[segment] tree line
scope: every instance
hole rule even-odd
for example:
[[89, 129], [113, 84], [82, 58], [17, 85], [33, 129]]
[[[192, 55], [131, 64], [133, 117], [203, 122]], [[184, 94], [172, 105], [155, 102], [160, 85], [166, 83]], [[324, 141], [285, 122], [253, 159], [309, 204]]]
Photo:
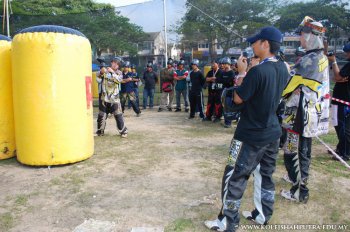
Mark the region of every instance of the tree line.
[[185, 45], [192, 46], [202, 39], [206, 39], [209, 44], [209, 54], [218, 43], [223, 49], [225, 54], [234, 42], [244, 47], [243, 38], [255, 33], [257, 29], [267, 25], [274, 25], [283, 32], [291, 32], [295, 30], [306, 15], [322, 21], [323, 25], [327, 27], [327, 31], [326, 35], [329, 39], [339, 37], [340, 30], [350, 35], [350, 5], [348, 0], [315, 0], [304, 2], [305, 1], [261, 0], [188, 0], [186, 4], [187, 11], [181, 22], [176, 28], [177, 33], [184, 35], [182, 39]]

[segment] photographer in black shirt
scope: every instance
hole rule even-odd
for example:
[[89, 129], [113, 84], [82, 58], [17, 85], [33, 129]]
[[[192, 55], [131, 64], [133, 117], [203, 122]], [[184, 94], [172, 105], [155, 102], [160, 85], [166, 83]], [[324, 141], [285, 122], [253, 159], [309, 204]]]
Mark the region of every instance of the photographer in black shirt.
[[238, 228], [239, 222], [239, 210], [244, 191], [245, 191], [249, 176], [254, 172], [254, 199], [255, 209], [252, 211], [244, 211], [243, 216], [249, 220], [255, 221], [258, 224], [267, 224], [271, 217], [273, 212], [275, 189], [274, 183], [272, 180], [272, 175], [276, 167], [276, 161], [281, 131], [276, 113], [283, 90], [287, 82], [289, 75], [286, 65], [276, 57], [281, 45], [283, 37], [280, 31], [273, 27], [265, 27], [256, 35], [247, 39], [253, 48], [254, 54], [260, 58], [260, 63], [250, 69], [246, 75], [247, 65], [247, 59], [241, 56], [238, 61], [239, 76], [244, 79], [240, 85], [234, 92], [234, 102], [236, 105], [243, 104], [241, 111], [241, 117], [231, 143], [229, 154], [228, 163], [225, 169], [222, 184], [222, 209], [216, 220], [210, 221], [206, 221], [205, 224], [211, 230], [233, 232]]
[[[337, 145], [336, 151], [339, 156], [346, 161], [348, 161], [350, 157], [350, 106], [344, 104], [333, 100], [331, 104], [336, 108], [337, 115], [336, 118], [335, 128], [337, 135], [339, 141]], [[333, 97], [343, 101], [350, 102], [350, 85], [349, 81], [350, 73], [350, 42], [344, 46], [343, 50], [345, 53], [348, 61], [343, 68], [339, 70], [339, 68], [337, 64], [335, 55], [329, 56], [328, 59], [332, 68], [334, 74], [334, 78], [336, 82], [333, 91]]]
[[197, 108], [198, 109], [200, 118], [204, 119], [204, 115], [203, 110], [204, 106], [203, 101], [203, 92], [202, 90], [205, 83], [205, 77], [204, 77], [202, 72], [200, 71], [198, 67], [199, 63], [199, 59], [193, 59], [191, 63], [192, 70], [190, 74], [189, 91], [190, 110], [190, 114], [189, 119], [193, 119], [195, 115], [196, 109]]

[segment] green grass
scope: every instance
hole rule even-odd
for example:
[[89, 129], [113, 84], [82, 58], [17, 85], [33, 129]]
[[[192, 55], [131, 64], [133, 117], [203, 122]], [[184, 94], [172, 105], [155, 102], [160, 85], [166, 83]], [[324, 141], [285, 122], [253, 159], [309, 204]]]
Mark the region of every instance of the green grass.
[[16, 157], [13, 157], [8, 159], [2, 160], [0, 160], [0, 166], [11, 165], [18, 164], [18, 163], [16, 159]]
[[178, 219], [177, 219], [168, 226], [165, 228], [165, 232], [178, 232], [189, 231], [193, 231], [195, 228], [193, 223], [191, 219], [180, 218]]
[[0, 231], [7, 231], [14, 226], [14, 218], [10, 212], [5, 212], [7, 213], [0, 214]]
[[28, 197], [29, 199], [28, 195], [20, 194], [21, 195], [17, 195], [15, 200], [15, 204], [18, 206], [26, 206], [28, 201]]

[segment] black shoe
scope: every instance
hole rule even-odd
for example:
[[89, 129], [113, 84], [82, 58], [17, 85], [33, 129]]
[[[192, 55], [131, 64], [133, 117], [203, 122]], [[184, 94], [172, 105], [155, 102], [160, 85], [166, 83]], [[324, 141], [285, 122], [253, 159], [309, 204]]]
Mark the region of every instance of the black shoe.
[[180, 112], [181, 110], [182, 109], [176, 108], [175, 112]]
[[104, 136], [104, 131], [102, 130], [97, 130], [96, 134], [98, 135], [96, 136]]
[[172, 108], [168, 108], [168, 111], [172, 111]]
[[211, 118], [208, 118], [206, 117], [201, 120], [203, 121], [211, 121]]
[[[185, 112], [189, 112], [189, 109], [185, 109]], [[180, 109], [180, 111], [181, 111], [181, 110]]]
[[194, 116], [189, 116], [188, 119], [194, 119]]
[[160, 108], [159, 107], [158, 112], [162, 112], [163, 110], [164, 109]]

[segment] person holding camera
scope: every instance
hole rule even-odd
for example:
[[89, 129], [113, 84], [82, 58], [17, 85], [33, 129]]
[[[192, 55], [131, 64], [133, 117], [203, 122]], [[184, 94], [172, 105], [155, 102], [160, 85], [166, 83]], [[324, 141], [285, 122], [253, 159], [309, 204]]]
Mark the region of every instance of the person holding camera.
[[[336, 112], [335, 115], [334, 125], [337, 135], [339, 141], [336, 148], [336, 152], [343, 160], [348, 161], [350, 157], [350, 106], [333, 100], [331, 103], [333, 108], [335, 108], [334, 112]], [[335, 55], [331, 53], [328, 59], [333, 70], [334, 78], [336, 83], [333, 90], [333, 98], [347, 102], [350, 102], [350, 85], [349, 81], [350, 75], [350, 42], [342, 48], [346, 55], [346, 59], [349, 61], [340, 70], [337, 64]]]
[[249, 220], [251, 220], [258, 224], [267, 224], [273, 213], [275, 189], [274, 183], [272, 179], [272, 175], [276, 167], [276, 161], [278, 153], [279, 138], [281, 135], [281, 130], [276, 113], [277, 108], [279, 104], [282, 92], [287, 82], [289, 75], [286, 65], [281, 61], [276, 58], [283, 39], [282, 33], [274, 27], [270, 26], [261, 29], [259, 33], [254, 36], [246, 39], [251, 45], [255, 55], [261, 59], [261, 63], [251, 68], [246, 74], [247, 66], [247, 58], [241, 56], [237, 64], [239, 73], [238, 78], [243, 79], [239, 86], [236, 87], [233, 94], [233, 105], [241, 105], [241, 117], [239, 121], [230, 146], [228, 161], [224, 173], [222, 181], [222, 207], [217, 219], [212, 221], [206, 221], [205, 224], [211, 230], [233, 232], [238, 228], [240, 218], [239, 211], [243, 194], [246, 188], [249, 177], [253, 172], [254, 178], [254, 200], [255, 208], [252, 212], [247, 211], [243, 211], [243, 216]]
[[174, 95], [174, 82], [175, 70], [173, 67], [174, 62], [173, 59], [169, 58], [167, 62], [167, 67], [161, 70], [160, 73], [160, 86], [161, 94], [160, 105], [158, 111], [159, 112], [160, 112], [166, 109], [169, 111], [172, 111], [172, 106]]
[[120, 57], [114, 57], [111, 62], [111, 67], [101, 67], [100, 73], [98, 78], [101, 84], [101, 97], [99, 101], [99, 112], [97, 120], [97, 125], [98, 129], [96, 133], [99, 136], [103, 136], [106, 125], [106, 121], [108, 114], [113, 114], [116, 121], [117, 127], [120, 134], [122, 138], [127, 138], [128, 131], [125, 125], [120, 101], [119, 88], [119, 84], [122, 82], [123, 76], [122, 72], [119, 70], [122, 60]]
[[316, 21], [306, 15], [296, 32], [300, 34], [300, 42], [306, 53], [293, 68], [290, 73], [291, 77], [283, 92], [283, 96], [285, 103], [285, 110], [282, 125], [287, 131], [287, 140], [283, 147], [284, 153], [284, 161], [289, 177], [293, 184], [289, 191], [282, 189], [280, 193], [285, 199], [296, 202], [308, 203], [309, 195], [309, 190], [307, 186], [309, 179], [309, 169], [311, 162], [312, 138], [324, 134], [328, 134], [329, 110], [329, 103], [330, 99], [329, 88], [329, 63], [327, 58], [324, 54], [324, 34], [326, 30], [321, 23]]
[[123, 74], [123, 78], [121, 84], [121, 100], [122, 112], [124, 113], [126, 101], [129, 100], [133, 109], [136, 114], [137, 117], [139, 117], [141, 113], [140, 109], [139, 108], [136, 103], [136, 97], [134, 91], [134, 81], [132, 77], [132, 74], [129, 69], [130, 67], [130, 62], [126, 61], [124, 65]]
[[222, 107], [221, 96], [223, 88], [222, 77], [222, 72], [219, 68], [217, 59], [212, 61], [212, 66], [211, 70], [207, 73], [206, 80], [208, 88], [208, 99], [206, 111], [206, 116], [203, 121], [211, 121], [213, 116], [215, 117], [214, 122], [219, 122], [222, 115]]
[[153, 65], [152, 63], [148, 63], [146, 67], [146, 70], [143, 75], [144, 90], [143, 91], [143, 109], [146, 109], [147, 107], [147, 102], [149, 97], [149, 108], [152, 109], [154, 105], [154, 98], [155, 90], [155, 86], [158, 81], [158, 77], [156, 73], [156, 72], [153, 71]]

